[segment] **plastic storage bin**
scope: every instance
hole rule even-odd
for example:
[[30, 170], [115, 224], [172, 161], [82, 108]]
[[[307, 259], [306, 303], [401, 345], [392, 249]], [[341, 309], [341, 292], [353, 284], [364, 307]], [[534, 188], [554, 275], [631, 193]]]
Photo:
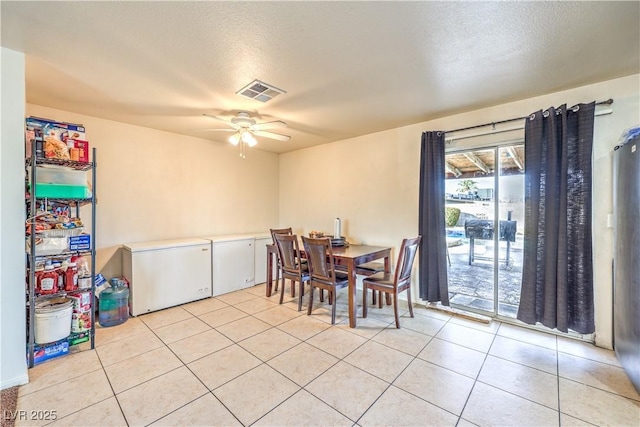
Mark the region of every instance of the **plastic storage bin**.
[[52, 165], [44, 165], [42, 166], [38, 166], [36, 172], [36, 182], [39, 183], [64, 184], [66, 185], [87, 186], [87, 172], [85, 171], [76, 170], [62, 166]]
[[114, 288], [108, 288], [101, 292], [99, 296], [99, 322], [101, 326], [106, 327], [118, 325], [125, 322], [129, 316], [129, 307], [128, 303], [129, 295], [129, 289], [125, 286]]
[[35, 189], [36, 197], [41, 198], [67, 198], [82, 199], [91, 197], [91, 193], [86, 185], [78, 185], [58, 184], [44, 183], [36, 182]]

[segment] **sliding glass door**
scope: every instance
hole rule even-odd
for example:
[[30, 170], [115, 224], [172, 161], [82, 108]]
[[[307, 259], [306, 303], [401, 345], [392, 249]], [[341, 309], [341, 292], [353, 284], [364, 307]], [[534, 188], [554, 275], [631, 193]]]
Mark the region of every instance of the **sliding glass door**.
[[522, 250], [524, 223], [524, 146], [520, 144], [447, 153], [445, 211], [447, 236], [449, 295], [451, 304], [456, 307], [493, 316], [497, 315], [515, 318], [520, 296], [522, 269]]

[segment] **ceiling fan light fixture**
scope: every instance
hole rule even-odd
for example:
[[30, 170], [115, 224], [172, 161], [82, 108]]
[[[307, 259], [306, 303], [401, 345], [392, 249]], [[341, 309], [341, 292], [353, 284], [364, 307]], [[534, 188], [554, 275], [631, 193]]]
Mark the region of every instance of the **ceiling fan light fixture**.
[[228, 140], [232, 145], [237, 146], [241, 138], [241, 136], [239, 132], [235, 133], [228, 138]]
[[253, 135], [248, 131], [244, 131], [242, 134], [242, 141], [248, 145], [250, 147], [252, 147], [256, 145], [257, 141]]

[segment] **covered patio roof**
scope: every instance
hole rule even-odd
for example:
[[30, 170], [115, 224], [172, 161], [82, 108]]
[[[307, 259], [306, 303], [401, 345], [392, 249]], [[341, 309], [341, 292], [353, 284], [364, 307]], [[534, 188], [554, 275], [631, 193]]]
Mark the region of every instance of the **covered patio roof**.
[[[493, 177], [496, 166], [494, 160], [494, 154], [493, 150], [478, 150], [447, 154], [446, 157], [446, 179], [460, 179], [484, 177]], [[516, 146], [510, 146], [499, 150], [499, 166], [501, 170], [501, 175], [515, 175], [524, 173], [524, 145], [518, 145]]]

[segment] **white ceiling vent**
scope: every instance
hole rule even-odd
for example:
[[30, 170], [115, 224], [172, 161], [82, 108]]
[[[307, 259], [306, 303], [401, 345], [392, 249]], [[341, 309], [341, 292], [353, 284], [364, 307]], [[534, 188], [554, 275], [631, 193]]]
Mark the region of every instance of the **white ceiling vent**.
[[258, 80], [255, 80], [249, 84], [236, 92], [236, 94], [263, 102], [267, 102], [276, 96], [280, 94], [286, 93], [285, 91], [263, 82]]

